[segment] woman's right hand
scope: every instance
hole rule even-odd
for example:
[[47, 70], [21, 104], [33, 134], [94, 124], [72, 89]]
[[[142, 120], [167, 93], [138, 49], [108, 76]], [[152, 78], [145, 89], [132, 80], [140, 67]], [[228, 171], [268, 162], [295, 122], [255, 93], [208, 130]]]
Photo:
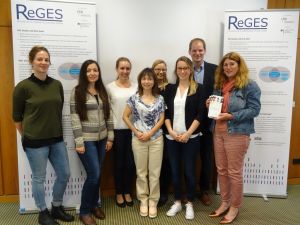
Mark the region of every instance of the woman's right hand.
[[169, 132], [169, 133], [174, 140], [178, 142], [180, 141], [179, 138], [180, 140], [180, 135], [179, 135], [173, 130]]
[[134, 133], [138, 140], [143, 141], [141, 139], [143, 135], [143, 133], [137, 130], [137, 131], [134, 132]]
[[86, 153], [85, 152], [85, 147], [79, 147], [77, 148], [76, 149], [77, 153], [82, 154]]

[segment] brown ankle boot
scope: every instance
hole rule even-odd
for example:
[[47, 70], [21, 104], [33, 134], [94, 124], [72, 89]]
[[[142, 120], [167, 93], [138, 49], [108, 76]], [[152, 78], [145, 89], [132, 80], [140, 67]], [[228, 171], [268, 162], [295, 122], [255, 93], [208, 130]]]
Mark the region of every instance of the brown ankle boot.
[[89, 215], [80, 215], [79, 218], [82, 222], [84, 225], [97, 225], [97, 224], [91, 215], [87, 214]]
[[101, 220], [104, 220], [105, 218], [105, 214], [103, 210], [99, 207], [96, 207], [91, 210], [91, 211], [95, 217]]

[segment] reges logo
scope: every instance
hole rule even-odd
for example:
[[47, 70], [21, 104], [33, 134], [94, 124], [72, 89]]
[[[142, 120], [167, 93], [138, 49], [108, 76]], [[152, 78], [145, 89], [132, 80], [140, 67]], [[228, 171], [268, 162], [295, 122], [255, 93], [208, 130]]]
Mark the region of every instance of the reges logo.
[[263, 29], [267, 29], [268, 23], [268, 18], [251, 18], [239, 19], [235, 16], [229, 16], [228, 23], [228, 29], [234, 29], [234, 28], [238, 30], [252, 29], [255, 30], [255, 29], [259, 30]]
[[28, 9], [25, 5], [19, 4], [16, 5], [17, 19], [19, 20], [22, 15], [25, 19], [30, 20], [49, 21], [59, 21], [61, 22], [63, 18], [63, 13], [62, 9], [44, 8]]

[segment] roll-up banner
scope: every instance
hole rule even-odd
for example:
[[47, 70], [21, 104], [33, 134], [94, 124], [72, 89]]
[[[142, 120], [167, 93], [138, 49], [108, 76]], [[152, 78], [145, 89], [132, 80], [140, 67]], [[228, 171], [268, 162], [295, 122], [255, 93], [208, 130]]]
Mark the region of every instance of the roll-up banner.
[[[31, 67], [28, 60], [28, 54], [31, 48], [35, 45], [43, 45], [49, 50], [51, 57], [51, 64], [48, 75], [62, 82], [64, 88], [65, 98], [63, 113], [63, 124], [64, 140], [67, 147], [70, 164], [71, 176], [64, 197], [64, 206], [69, 207], [78, 207], [80, 203], [81, 191], [86, 175], [79, 159], [74, 149], [74, 141], [70, 122], [69, 101], [71, 89], [76, 85], [81, 63], [87, 59], [92, 59], [97, 60], [96, 24], [96, 8], [94, 3], [65, 1], [46, 1], [12, 0], [11, 3], [12, 16], [14, 69], [15, 83], [27, 78], [31, 75]], [[20, 213], [24, 213], [37, 210], [33, 199], [31, 181], [31, 170], [27, 159], [22, 147], [19, 134], [17, 138], [18, 144], [19, 191], [20, 199]], [[47, 207], [50, 207], [52, 198], [52, 189], [56, 175], [50, 163], [48, 161], [45, 186]]]
[[256, 81], [261, 89], [262, 93], [261, 100], [262, 105], [260, 114], [255, 120], [255, 127], [256, 133], [251, 136], [251, 143], [245, 157], [244, 168], [244, 194], [251, 195], [260, 195], [278, 197], [287, 197], [287, 184], [290, 142], [292, 115], [294, 82], [296, 58], [298, 27], [299, 11], [287, 10], [261, 10], [257, 11], [225, 11], [224, 34], [224, 54], [233, 51], [240, 53], [245, 60], [249, 68], [250, 74], [250, 78]]

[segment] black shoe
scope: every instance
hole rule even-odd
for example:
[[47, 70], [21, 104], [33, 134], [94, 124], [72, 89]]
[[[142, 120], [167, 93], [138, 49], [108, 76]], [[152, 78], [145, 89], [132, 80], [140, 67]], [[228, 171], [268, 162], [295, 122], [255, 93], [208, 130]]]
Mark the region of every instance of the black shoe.
[[[125, 194], [123, 197], [125, 202], [127, 206], [132, 207], [134, 204], [133, 200], [130, 194]], [[127, 201], [126, 199], [126, 195], [128, 197], [129, 196], [131, 200], [132, 201]]]
[[59, 223], [58, 223], [53, 219], [48, 210], [49, 209], [45, 209], [44, 211], [39, 212], [38, 219], [39, 224], [44, 225], [59, 225]]
[[165, 205], [167, 203], [168, 199], [169, 198], [160, 198], [158, 202], [157, 207], [161, 207]]
[[116, 203], [118, 207], [124, 208], [126, 205], [125, 199], [122, 203], [120, 203], [118, 202], [116, 198]]
[[74, 221], [74, 216], [71, 215], [66, 213], [62, 205], [57, 207], [56, 207], [52, 205], [52, 207], [51, 214], [53, 218], [61, 220], [66, 222], [70, 222]]
[[130, 207], [132, 207], [134, 204], [133, 200], [129, 201], [127, 201], [125, 200], [126, 205]]

